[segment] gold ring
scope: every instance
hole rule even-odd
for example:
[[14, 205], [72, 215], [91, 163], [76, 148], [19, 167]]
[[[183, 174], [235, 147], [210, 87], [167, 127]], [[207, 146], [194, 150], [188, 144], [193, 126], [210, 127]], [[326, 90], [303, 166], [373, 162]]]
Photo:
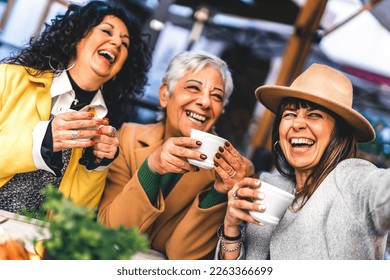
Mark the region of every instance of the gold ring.
[[73, 139], [77, 138], [77, 130], [72, 130], [71, 133], [72, 140], [75, 140]]

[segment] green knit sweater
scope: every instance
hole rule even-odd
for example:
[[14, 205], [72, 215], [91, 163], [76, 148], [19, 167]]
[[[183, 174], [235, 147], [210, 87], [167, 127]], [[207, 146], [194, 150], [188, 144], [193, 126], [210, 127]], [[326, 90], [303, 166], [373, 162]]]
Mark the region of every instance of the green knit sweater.
[[[147, 157], [141, 166], [138, 171], [138, 177], [142, 186], [146, 193], [151, 203], [154, 204], [156, 203], [158, 193], [160, 188], [161, 188], [164, 198], [168, 197], [167, 196], [184, 174], [170, 173], [163, 175], [158, 174], [151, 171], [148, 165], [148, 159]], [[205, 209], [227, 201], [227, 194], [222, 194], [215, 190], [214, 186], [212, 186], [209, 191], [204, 194], [200, 197], [200, 202], [199, 207]]]

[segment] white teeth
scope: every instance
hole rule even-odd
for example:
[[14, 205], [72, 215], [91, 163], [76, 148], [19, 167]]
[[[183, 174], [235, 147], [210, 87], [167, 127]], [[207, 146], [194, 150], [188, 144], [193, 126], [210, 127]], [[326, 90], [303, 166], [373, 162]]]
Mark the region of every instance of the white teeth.
[[189, 111], [186, 111], [187, 116], [188, 116], [202, 123], [206, 121], [206, 117]]
[[115, 58], [116, 58], [114, 54], [106, 50], [103, 50], [99, 51], [100, 56], [101, 55], [103, 55], [107, 58], [108, 58], [110, 63], [112, 64], [115, 60]]
[[298, 138], [294, 138], [292, 139], [291, 140], [291, 144], [296, 145], [313, 145], [314, 143], [314, 141], [306, 139]]

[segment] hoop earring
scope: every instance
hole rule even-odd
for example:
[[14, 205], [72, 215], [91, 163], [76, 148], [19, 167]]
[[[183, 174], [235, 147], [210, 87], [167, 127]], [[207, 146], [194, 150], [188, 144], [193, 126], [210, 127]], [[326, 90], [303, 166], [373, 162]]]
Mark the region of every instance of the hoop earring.
[[50, 58], [48, 63], [50, 68], [55, 72], [64, 71], [68, 71], [72, 69], [75, 65], [76, 63], [76, 61], [74, 61], [74, 62], [69, 68], [61, 70], [59, 69], [55, 69], [51, 64], [51, 60]]
[[278, 152], [276, 148], [276, 146], [279, 142], [280, 141], [276, 141], [273, 146], [273, 149], [277, 154]]

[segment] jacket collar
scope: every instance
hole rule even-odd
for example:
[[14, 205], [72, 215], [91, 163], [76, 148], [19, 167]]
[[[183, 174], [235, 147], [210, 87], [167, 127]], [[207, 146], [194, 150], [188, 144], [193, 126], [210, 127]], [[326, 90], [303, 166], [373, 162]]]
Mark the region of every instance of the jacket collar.
[[[75, 98], [75, 94], [65, 70], [63, 71], [58, 76], [54, 76], [52, 84], [50, 89], [52, 98], [54, 102], [52, 112], [55, 115], [67, 111], [70, 107]], [[93, 107], [97, 118], [102, 118], [106, 116], [108, 112], [101, 90], [99, 89], [89, 105], [80, 110], [87, 110], [91, 107]]]

